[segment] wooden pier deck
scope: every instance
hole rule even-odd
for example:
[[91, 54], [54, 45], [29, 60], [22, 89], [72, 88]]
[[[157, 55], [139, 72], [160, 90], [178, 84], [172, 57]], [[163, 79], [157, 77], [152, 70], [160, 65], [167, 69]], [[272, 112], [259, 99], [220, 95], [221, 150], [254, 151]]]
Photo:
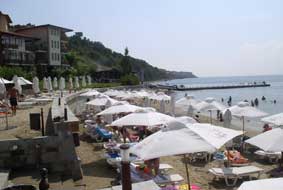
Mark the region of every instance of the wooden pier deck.
[[175, 85], [164, 85], [158, 84], [154, 85], [150, 85], [150, 88], [163, 89], [181, 91], [186, 91], [199, 90], [222, 89], [226, 89], [243, 88], [248, 88], [265, 87], [270, 87], [271, 85], [267, 83], [258, 83], [254, 84], [237, 84], [223, 85], [219, 85], [201, 86], [193, 86]]

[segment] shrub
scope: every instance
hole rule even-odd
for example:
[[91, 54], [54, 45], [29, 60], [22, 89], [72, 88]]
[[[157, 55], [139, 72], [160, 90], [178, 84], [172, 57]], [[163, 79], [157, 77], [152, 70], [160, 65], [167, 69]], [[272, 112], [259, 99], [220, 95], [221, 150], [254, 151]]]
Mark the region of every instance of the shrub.
[[137, 76], [133, 74], [129, 74], [127, 75], [123, 75], [125, 76], [121, 77], [120, 81], [122, 85], [138, 85], [140, 82]]

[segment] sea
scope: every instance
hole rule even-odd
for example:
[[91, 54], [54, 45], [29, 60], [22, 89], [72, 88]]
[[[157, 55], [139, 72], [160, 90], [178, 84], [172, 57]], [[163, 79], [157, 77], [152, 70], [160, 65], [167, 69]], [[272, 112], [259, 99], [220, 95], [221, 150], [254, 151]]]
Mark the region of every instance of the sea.
[[[222, 97], [224, 99], [223, 103], [227, 105], [228, 99], [230, 95], [232, 98], [232, 105], [234, 105], [241, 101], [247, 100], [250, 102], [256, 98], [260, 99], [258, 109], [266, 112], [270, 115], [283, 112], [283, 75], [267, 75], [265, 76], [244, 76], [222, 77], [205, 77], [193, 78], [179, 79], [167, 81], [157, 82], [160, 84], [173, 85], [196, 86], [206, 86], [238, 84], [255, 83], [253, 82], [260, 83], [265, 82], [272, 85], [269, 87], [241, 88], [231, 89], [219, 89], [207, 90], [185, 91], [176, 91], [174, 94], [176, 100], [177, 100], [185, 96], [185, 94], [192, 95], [196, 98], [202, 100], [208, 97], [212, 97], [221, 102]], [[263, 125], [260, 123], [260, 119], [255, 119], [255, 121], [250, 123], [251, 129], [256, 130], [261, 130], [263, 129], [258, 127]], [[264, 101], [261, 100], [263, 96], [267, 99]], [[273, 101], [276, 100], [276, 103]]]

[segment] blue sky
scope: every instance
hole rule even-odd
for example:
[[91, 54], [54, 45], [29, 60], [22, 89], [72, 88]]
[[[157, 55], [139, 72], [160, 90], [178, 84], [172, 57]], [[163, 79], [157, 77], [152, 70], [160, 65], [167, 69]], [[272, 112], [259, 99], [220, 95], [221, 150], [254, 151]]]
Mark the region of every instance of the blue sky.
[[191, 71], [200, 76], [260, 75], [269, 74], [283, 74], [283, 1], [279, 0], [199, 0], [195, 1], [191, 0], [65, 0], [0, 0], [0, 10], [10, 15], [14, 24], [32, 23], [37, 25], [50, 23], [83, 32], [86, 37], [96, 41], [100, 41], [108, 47], [121, 53], [127, 45], [132, 56], [146, 60], [152, 65], [170, 70], [185, 71]]

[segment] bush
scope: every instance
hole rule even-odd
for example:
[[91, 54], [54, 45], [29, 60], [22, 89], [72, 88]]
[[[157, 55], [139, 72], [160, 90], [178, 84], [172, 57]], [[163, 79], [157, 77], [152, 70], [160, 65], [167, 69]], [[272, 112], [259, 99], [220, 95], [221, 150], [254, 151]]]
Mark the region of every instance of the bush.
[[12, 66], [14, 67], [1, 66], [0, 69], [0, 76], [8, 80], [12, 80], [13, 76], [16, 75], [19, 77], [23, 77], [27, 79], [31, 80], [33, 75], [34, 75], [34, 71], [33, 68], [28, 71], [27, 71], [20, 67], [18, 67]]
[[122, 85], [139, 85], [140, 83], [140, 82], [137, 76], [133, 74], [129, 74], [127, 75], [126, 75], [122, 77], [121, 77], [120, 81]]

